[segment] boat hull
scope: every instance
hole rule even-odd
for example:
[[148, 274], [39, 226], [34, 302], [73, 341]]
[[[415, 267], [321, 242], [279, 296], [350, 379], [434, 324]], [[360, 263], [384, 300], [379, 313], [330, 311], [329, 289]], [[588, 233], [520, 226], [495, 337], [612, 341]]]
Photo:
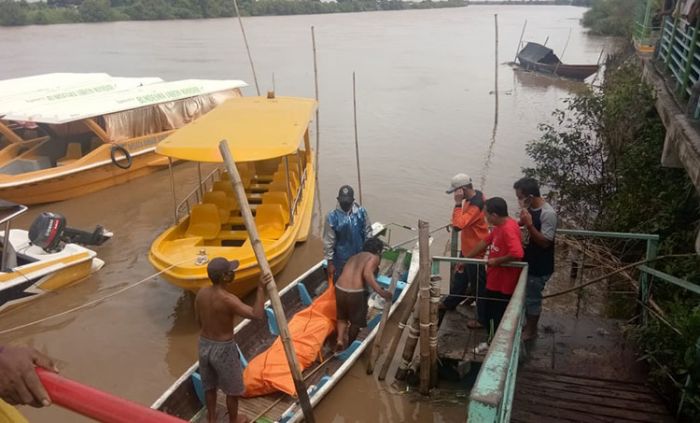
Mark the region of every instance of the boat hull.
[[542, 73], [559, 76], [570, 79], [583, 80], [592, 75], [598, 71], [598, 65], [571, 65], [563, 64], [555, 65], [532, 62], [519, 57], [520, 65], [526, 69]]

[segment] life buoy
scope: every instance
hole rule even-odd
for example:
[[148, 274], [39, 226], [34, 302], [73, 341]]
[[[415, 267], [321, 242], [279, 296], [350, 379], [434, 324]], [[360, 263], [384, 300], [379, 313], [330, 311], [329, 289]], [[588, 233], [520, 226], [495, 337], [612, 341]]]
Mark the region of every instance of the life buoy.
[[[121, 146], [116, 144], [111, 147], [110, 155], [112, 163], [116, 166], [122, 169], [129, 169], [132, 164], [132, 157], [128, 151], [128, 150]], [[115, 153], [121, 153], [126, 160], [124, 161], [118, 161]]]

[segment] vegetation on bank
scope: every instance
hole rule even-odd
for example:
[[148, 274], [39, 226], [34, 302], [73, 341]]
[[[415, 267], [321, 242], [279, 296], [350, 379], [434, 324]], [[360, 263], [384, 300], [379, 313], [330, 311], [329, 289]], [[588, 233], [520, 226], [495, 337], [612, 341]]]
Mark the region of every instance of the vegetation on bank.
[[[644, 82], [636, 58], [611, 59], [603, 86], [571, 98], [565, 110], [555, 111], [556, 124], [541, 124], [542, 137], [528, 145], [526, 150], [536, 165], [524, 171], [540, 180], [551, 189], [550, 196], [564, 218], [576, 226], [605, 231], [656, 233], [660, 235], [659, 255], [692, 253], [700, 219], [700, 196], [684, 170], [661, 167], [661, 159], [665, 130], [655, 108], [652, 88]], [[700, 296], [662, 281], [656, 281], [652, 289], [653, 299], [664, 312], [664, 320], [679, 331], [681, 335], [659, 320], [650, 317], [647, 327], [638, 327], [632, 332], [650, 364], [651, 374], [677, 406], [682, 392], [686, 393], [684, 412], [689, 421], [699, 421], [700, 407]], [[696, 284], [700, 284], [700, 260], [697, 256], [655, 262], [652, 267]], [[628, 253], [622, 260], [633, 261], [644, 256], [644, 245], [639, 243], [635, 252], [627, 245], [609, 243], [611, 251]], [[634, 309], [635, 303], [627, 297], [626, 303]]]
[[589, 29], [591, 33], [598, 35], [619, 36], [631, 36], [634, 28], [635, 13], [640, 3], [636, 0], [593, 0], [590, 6], [590, 9], [585, 12], [580, 24]]
[[[9, 0], [0, 0], [0, 25], [5, 26], [29, 25], [36, 24], [41, 25], [63, 23], [147, 20], [190, 19], [230, 17], [236, 16], [232, 0], [49, 0], [45, 2], [32, 2]], [[465, 0], [406, 2], [399, 0], [340, 0], [336, 2], [322, 2], [318, 0], [239, 0], [239, 7], [243, 16], [335, 13], [369, 11], [461, 7], [465, 6]]]

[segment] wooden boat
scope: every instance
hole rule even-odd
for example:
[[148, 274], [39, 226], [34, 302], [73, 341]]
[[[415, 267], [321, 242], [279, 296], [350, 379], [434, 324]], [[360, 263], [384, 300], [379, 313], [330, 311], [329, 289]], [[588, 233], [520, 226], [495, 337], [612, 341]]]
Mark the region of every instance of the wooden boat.
[[[0, 200], [0, 224], [6, 229], [0, 232], [0, 240], [2, 240], [2, 248], [0, 268], [0, 311], [6, 311], [46, 293], [55, 291], [83, 279], [103, 266], [104, 262], [97, 257], [94, 251], [72, 242], [63, 243], [61, 231], [65, 230], [59, 220], [53, 219], [45, 229], [51, 233], [52, 248], [44, 249], [38, 245], [36, 237], [28, 231], [20, 229], [10, 229], [12, 220], [26, 211], [28, 207]], [[100, 244], [111, 237], [111, 233], [101, 230], [99, 226], [96, 232], [95, 243]], [[43, 231], [43, 227], [35, 222], [33, 226]]]
[[[361, 330], [357, 339], [343, 352], [334, 356], [332, 349], [335, 344], [335, 335], [328, 336], [319, 355], [326, 358], [322, 363], [318, 358], [303, 371], [312, 406], [316, 406], [323, 398], [342, 378], [358, 359], [374, 338], [384, 310], [377, 310], [371, 307], [368, 316], [368, 327]], [[197, 363], [195, 363], [153, 404], [153, 408], [192, 422], [206, 421], [206, 414]], [[328, 290], [324, 265], [321, 261], [279, 292], [291, 329], [294, 324], [293, 319]], [[289, 423], [302, 420], [302, 412], [294, 398], [281, 392], [275, 392], [267, 395], [250, 398], [242, 398], [239, 402], [239, 412], [256, 421]], [[235, 329], [235, 335], [242, 361], [247, 368], [255, 363], [255, 357], [264, 353], [277, 338], [274, 316], [268, 302], [266, 308], [267, 318], [259, 321], [243, 320]], [[419, 252], [415, 249], [406, 255], [403, 266], [406, 270], [399, 280], [394, 296], [394, 301], [388, 312], [392, 314], [406, 297], [409, 286], [414, 282], [419, 269]], [[388, 250], [383, 255], [377, 280], [386, 289], [389, 285], [391, 275], [401, 250]], [[225, 412], [225, 397], [220, 396], [218, 401], [219, 417], [223, 417]], [[292, 339], [297, 340], [293, 332]]]
[[[156, 152], [170, 159], [194, 161], [200, 163], [222, 163], [218, 145], [222, 139], [227, 140], [247, 193], [248, 201], [252, 206], [260, 237], [273, 273], [280, 272], [291, 256], [295, 243], [306, 240], [310, 229], [316, 180], [308, 127], [316, 109], [316, 100], [290, 97], [267, 98], [261, 97], [242, 97], [229, 100], [211, 112], [173, 134], [157, 145]], [[200, 174], [200, 182], [189, 196], [174, 206], [175, 223], [155, 239], [149, 253], [149, 260], [168, 282], [191, 291], [197, 291], [200, 287], [210, 284], [206, 270], [206, 264], [210, 258], [221, 256], [240, 261], [235, 283], [231, 285], [231, 292], [242, 296], [254, 289], [258, 282], [260, 271], [227, 174], [217, 168], [205, 177]]]
[[[240, 88], [247, 85], [241, 81], [193, 80], [163, 82], [158, 78], [117, 78], [102, 74], [91, 74], [82, 82], [76, 81], [75, 74], [63, 74], [53, 86], [47, 81], [54, 73], [42, 78], [38, 76], [23, 79], [0, 97], [0, 140], [4, 147], [0, 152], [0, 198], [28, 205], [63, 200], [120, 184], [167, 166], [167, 160], [154, 155], [155, 145], [173, 131], [209, 111], [227, 99], [240, 96]], [[1, 87], [10, 81], [0, 81]]]
[[599, 67], [598, 65], [569, 65], [562, 63], [552, 50], [540, 44], [532, 42], [528, 42], [524, 48], [518, 53], [517, 57], [520, 65], [526, 69], [559, 76], [572, 79], [582, 80], [597, 72]]

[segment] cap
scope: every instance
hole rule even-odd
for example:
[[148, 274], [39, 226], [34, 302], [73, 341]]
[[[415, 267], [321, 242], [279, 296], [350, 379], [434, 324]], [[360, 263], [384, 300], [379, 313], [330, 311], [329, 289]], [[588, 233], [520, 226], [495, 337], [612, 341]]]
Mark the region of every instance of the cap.
[[239, 266], [239, 260], [234, 260], [230, 261], [225, 258], [221, 257], [217, 257], [208, 262], [207, 268], [207, 273], [212, 282], [219, 282], [221, 276], [228, 272], [232, 272], [236, 270]]
[[463, 173], [459, 173], [454, 176], [451, 181], [450, 188], [445, 193], [450, 194], [456, 190], [464, 186], [472, 184], [472, 178], [468, 175]]
[[343, 185], [339, 190], [338, 194], [338, 198], [339, 200], [344, 198], [345, 199], [354, 200], [354, 191], [352, 187], [348, 185]]

